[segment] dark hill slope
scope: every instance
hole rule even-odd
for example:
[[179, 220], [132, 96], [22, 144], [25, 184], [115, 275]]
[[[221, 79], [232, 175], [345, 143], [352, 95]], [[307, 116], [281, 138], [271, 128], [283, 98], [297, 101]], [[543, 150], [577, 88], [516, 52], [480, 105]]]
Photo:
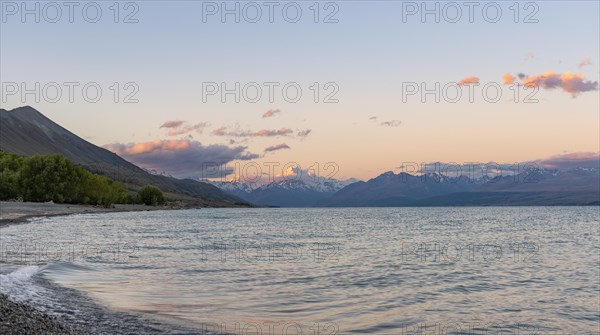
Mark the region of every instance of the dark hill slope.
[[57, 124], [33, 108], [26, 106], [8, 111], [0, 108], [0, 150], [26, 156], [38, 154], [61, 154], [69, 158], [76, 164], [95, 173], [103, 175], [126, 184], [129, 188], [134, 190], [146, 184], [151, 184], [155, 185], [176, 198], [190, 202], [195, 205], [216, 206], [229, 206], [246, 204], [245, 201], [224, 192], [212, 185], [188, 179], [183, 180], [170, 177], [151, 174], [111, 152], [86, 141]]

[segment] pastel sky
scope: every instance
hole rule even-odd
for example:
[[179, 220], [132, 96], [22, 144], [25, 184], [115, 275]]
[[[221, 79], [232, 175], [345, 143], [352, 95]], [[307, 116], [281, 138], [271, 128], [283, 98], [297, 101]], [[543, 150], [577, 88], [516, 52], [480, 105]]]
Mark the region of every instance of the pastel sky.
[[[479, 2], [469, 23], [469, 8], [458, 2], [463, 13], [456, 23], [450, 23], [457, 13], [444, 2], [427, 2], [430, 9], [440, 5], [440, 23], [433, 16], [408, 15], [413, 3], [397, 1], [343, 1], [318, 3], [318, 16], [313, 1], [297, 2], [303, 13], [294, 24], [296, 6], [276, 1], [272, 24], [264, 2], [257, 2], [263, 12], [257, 23], [251, 23], [256, 9], [248, 6], [237, 24], [234, 16], [207, 15], [221, 4], [198, 1], [153, 1], [121, 2], [117, 14], [111, 1], [97, 1], [103, 12], [97, 23], [86, 22], [94, 13], [82, 16], [83, 1], [74, 10], [74, 23], [69, 22], [67, 6], [56, 24], [49, 22], [56, 16], [53, 8], [47, 8], [37, 23], [33, 14], [22, 19], [20, 11], [3, 0], [0, 36], [0, 70], [2, 85], [2, 109], [31, 105], [56, 122], [93, 143], [105, 147], [138, 164], [181, 177], [198, 177], [203, 163], [216, 162], [235, 170], [235, 164], [278, 162], [281, 166], [294, 161], [304, 168], [333, 161], [340, 168], [334, 177], [367, 179], [396, 168], [404, 162], [522, 162], [564, 154], [595, 153], [600, 152], [600, 95], [598, 89], [600, 57], [599, 1], [541, 1], [519, 4], [518, 16], [513, 2]], [[224, 103], [219, 94], [203, 97], [203, 91], [216, 82], [232, 89], [237, 81], [242, 87], [248, 83], [260, 83], [263, 95], [256, 103], [242, 97], [238, 103], [228, 94]], [[53, 82], [61, 84], [63, 95], [55, 102], [42, 95], [38, 102], [34, 95], [9, 94], [15, 83], [32, 89], [37, 81], [41, 87]], [[102, 97], [96, 104], [85, 100], [80, 88], [92, 81], [102, 87]], [[281, 88], [289, 82], [299, 85], [303, 93], [298, 102], [285, 101]], [[407, 89], [420, 89], [423, 82], [428, 89], [448, 87], [437, 103], [433, 94], [406, 95]], [[75, 82], [73, 101], [68, 100], [66, 82]], [[275, 82], [273, 101], [269, 101], [267, 82]], [[134, 103], [124, 103], [124, 98], [138, 88]], [[319, 102], [315, 104], [314, 83], [318, 83]], [[115, 81], [119, 86], [118, 103], [114, 102]], [[464, 95], [452, 103], [457, 87]], [[495, 23], [495, 11], [498, 5], [502, 12]], [[494, 88], [502, 87], [496, 102]], [[254, 88], [250, 87], [247, 96], [255, 97]], [[52, 86], [46, 95], [55, 96]], [[242, 11], [247, 2], [238, 2]], [[34, 9], [35, 0], [26, 3]], [[231, 9], [237, 2], [226, 2]], [[474, 92], [471, 102], [466, 93]], [[289, 16], [281, 15], [284, 6]], [[484, 96], [483, 87], [491, 87]]]

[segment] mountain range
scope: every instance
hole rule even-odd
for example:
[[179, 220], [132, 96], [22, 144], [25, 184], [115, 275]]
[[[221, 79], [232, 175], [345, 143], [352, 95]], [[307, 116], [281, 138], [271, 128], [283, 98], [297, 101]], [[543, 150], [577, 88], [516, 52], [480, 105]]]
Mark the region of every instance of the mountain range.
[[509, 205], [513, 206], [574, 205], [600, 205], [600, 167], [581, 167], [563, 171], [555, 169], [540, 168], [533, 171], [526, 171], [515, 175], [473, 179], [462, 176], [453, 178], [435, 173], [430, 173], [417, 176], [412, 174], [387, 172], [366, 182], [360, 181], [347, 186], [330, 197], [317, 202], [317, 206], [328, 207], [435, 206], [498, 206]]
[[233, 206], [250, 206], [246, 201], [225, 192], [210, 184], [188, 179], [178, 179], [167, 176], [151, 174], [111, 152], [95, 145], [77, 136], [54, 122], [29, 105], [11, 110], [0, 109], [0, 150], [24, 156], [29, 156], [37, 154], [61, 154], [69, 158], [73, 163], [90, 171], [110, 178], [125, 184], [127, 188], [134, 191], [147, 184], [158, 186], [169, 198], [183, 201], [186, 204], [197, 206], [226, 207]]
[[329, 179], [316, 176], [306, 175], [303, 177], [297, 178], [283, 179], [263, 185], [257, 185], [236, 181], [225, 182], [223, 181], [212, 182], [212, 184], [231, 194], [257, 205], [281, 207], [311, 207], [316, 205], [319, 201], [330, 197], [341, 189], [358, 180], [352, 179], [343, 181], [334, 179]]

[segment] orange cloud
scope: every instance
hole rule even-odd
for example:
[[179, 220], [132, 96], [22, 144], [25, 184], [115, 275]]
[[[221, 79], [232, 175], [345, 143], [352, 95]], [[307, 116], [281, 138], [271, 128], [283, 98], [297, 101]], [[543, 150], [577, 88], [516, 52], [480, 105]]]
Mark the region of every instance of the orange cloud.
[[136, 155], [150, 153], [159, 150], [175, 151], [180, 150], [188, 149], [190, 146], [190, 140], [155, 140], [155, 141], [140, 143], [132, 143], [127, 145], [115, 144], [111, 144], [104, 147], [120, 156], [125, 155]]
[[458, 85], [473, 84], [478, 84], [479, 82], [479, 78], [474, 76], [470, 76], [458, 82]]
[[505, 85], [508, 85], [513, 84], [516, 79], [516, 77], [511, 75], [512, 74], [506, 73], [505, 73], [503, 77], [503, 81]]

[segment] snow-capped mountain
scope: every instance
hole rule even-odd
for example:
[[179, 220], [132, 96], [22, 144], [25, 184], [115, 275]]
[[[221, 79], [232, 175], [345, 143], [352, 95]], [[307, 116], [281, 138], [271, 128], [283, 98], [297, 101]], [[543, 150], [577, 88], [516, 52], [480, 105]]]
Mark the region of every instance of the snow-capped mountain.
[[319, 178], [312, 176], [308, 176], [304, 178], [283, 178], [263, 185], [234, 181], [226, 182], [218, 181], [210, 183], [224, 191], [258, 205], [285, 207], [309, 207], [315, 205], [319, 200], [327, 198], [346, 186], [357, 181], [356, 179], [342, 180]]
[[600, 205], [600, 171], [596, 168], [579, 168], [567, 170], [538, 168], [527, 169], [517, 174], [507, 175], [486, 176], [477, 178], [469, 178], [465, 176], [451, 177], [436, 173], [421, 175], [387, 172], [367, 181], [354, 183], [342, 189], [329, 198], [322, 200], [316, 205], [326, 207], [407, 206], [488, 206], [509, 205], [518, 206], [563, 205]]

